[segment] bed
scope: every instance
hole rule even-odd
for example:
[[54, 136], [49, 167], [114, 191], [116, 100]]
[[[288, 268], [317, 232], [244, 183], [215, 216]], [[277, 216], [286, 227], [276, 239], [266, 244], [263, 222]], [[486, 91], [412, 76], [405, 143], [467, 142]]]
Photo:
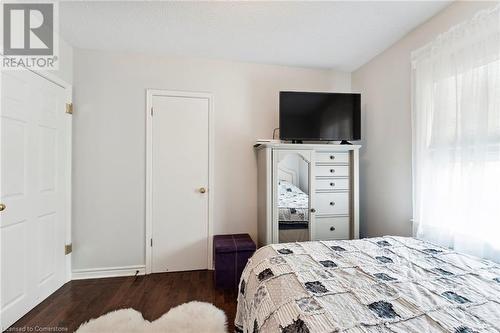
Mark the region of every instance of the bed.
[[461, 254], [414, 238], [392, 237], [385, 237], [346, 241], [321, 241], [270, 245], [259, 249], [249, 261], [241, 277], [238, 294], [238, 304], [235, 324], [237, 332], [299, 332], [303, 333], [328, 332], [366, 333], [401, 332], [448, 332], [461, 333], [484, 332], [500, 332], [500, 266], [492, 262]]
[[279, 221], [280, 222], [299, 225], [304, 224], [307, 228], [308, 216], [308, 211], [309, 199], [308, 195], [301, 190], [296, 186], [286, 181], [280, 181], [278, 187], [279, 198], [278, 199]]

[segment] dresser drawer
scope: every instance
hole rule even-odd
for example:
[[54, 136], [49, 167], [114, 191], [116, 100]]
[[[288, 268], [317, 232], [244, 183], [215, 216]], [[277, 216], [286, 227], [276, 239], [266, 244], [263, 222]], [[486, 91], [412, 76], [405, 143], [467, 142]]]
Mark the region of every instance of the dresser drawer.
[[349, 166], [339, 166], [317, 165], [316, 167], [315, 165], [316, 176], [319, 177], [348, 177], [349, 175]]
[[324, 179], [316, 179], [315, 183], [316, 185], [315, 190], [317, 191], [338, 190], [349, 190], [349, 178], [340, 178], [326, 179], [322, 178]]
[[333, 217], [323, 218], [319, 217], [315, 219], [314, 240], [325, 240], [346, 239], [350, 239], [350, 227], [349, 223], [350, 221], [349, 217]]
[[315, 205], [317, 215], [323, 215], [321, 214], [330, 215], [349, 215], [349, 192], [341, 192], [339, 193], [316, 193], [316, 201]]
[[349, 153], [341, 152], [317, 152], [316, 155], [316, 162], [319, 163], [331, 163], [348, 164], [349, 162]]

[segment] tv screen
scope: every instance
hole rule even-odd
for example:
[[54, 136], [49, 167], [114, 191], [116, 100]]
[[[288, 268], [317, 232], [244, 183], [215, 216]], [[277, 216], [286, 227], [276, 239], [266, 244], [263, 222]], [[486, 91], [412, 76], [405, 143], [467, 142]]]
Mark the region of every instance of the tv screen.
[[344, 140], [358, 140], [361, 138], [360, 131], [360, 118], [361, 108], [360, 103], [361, 95], [354, 93], [327, 93], [305, 92], [280, 92], [279, 115], [280, 140], [301, 140], [318, 141], [325, 140], [329, 141]]

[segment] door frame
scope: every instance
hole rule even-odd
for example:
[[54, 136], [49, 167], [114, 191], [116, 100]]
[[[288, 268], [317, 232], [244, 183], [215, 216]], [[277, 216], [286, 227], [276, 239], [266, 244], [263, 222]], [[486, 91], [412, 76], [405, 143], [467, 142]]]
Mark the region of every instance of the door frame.
[[[67, 170], [66, 187], [66, 214], [64, 226], [65, 226], [65, 244], [67, 245], [72, 244], [72, 140], [73, 136], [72, 129], [72, 115], [67, 115], [69, 120], [66, 121], [67, 141], [68, 139], [67, 146], [68, 149], [65, 164]], [[25, 68], [19, 68], [20, 71], [27, 71], [44, 79], [64, 89], [66, 96], [66, 103], [71, 104], [72, 102], [73, 85], [69, 83], [52, 72], [43, 70], [41, 71], [37, 71]], [[66, 257], [65, 264], [65, 283], [66, 283], [72, 280], [72, 254], [70, 253], [64, 256]], [[1, 89], [2, 73], [0, 70], [0, 87]], [[0, 60], [5, 57], [1, 54], [0, 55]], [[0, 104], [0, 110], [1, 108], [1, 102]], [[62, 252], [65, 249], [61, 249]]]
[[213, 94], [206, 92], [178, 91], [173, 90], [151, 89], [146, 89], [146, 177], [145, 210], [145, 274], [152, 274], [152, 249], [151, 242], [153, 235], [152, 204], [152, 175], [152, 150], [153, 144], [152, 139], [153, 135], [152, 130], [152, 117], [153, 98], [156, 96], [180, 97], [191, 98], [199, 98], [208, 99], [209, 110], [208, 119], [208, 146], [208, 182], [207, 186], [208, 202], [207, 259], [208, 269], [213, 269], [213, 226], [214, 204], [214, 189], [215, 185], [214, 178], [214, 111]]

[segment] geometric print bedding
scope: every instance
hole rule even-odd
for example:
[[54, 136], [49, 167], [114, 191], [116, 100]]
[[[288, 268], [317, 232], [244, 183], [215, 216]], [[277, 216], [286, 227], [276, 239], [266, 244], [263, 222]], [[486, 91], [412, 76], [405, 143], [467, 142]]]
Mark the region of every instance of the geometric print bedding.
[[500, 266], [492, 262], [466, 255], [413, 238], [383, 237], [344, 241], [323, 241], [274, 244], [259, 249], [248, 262], [240, 280], [237, 312], [235, 322], [236, 332], [279, 332], [288, 333], [345, 332], [349, 333], [436, 332], [470, 333], [475, 332], [500, 332]]
[[279, 222], [308, 222], [309, 202], [309, 196], [296, 186], [285, 181], [280, 181], [278, 191], [278, 202]]

